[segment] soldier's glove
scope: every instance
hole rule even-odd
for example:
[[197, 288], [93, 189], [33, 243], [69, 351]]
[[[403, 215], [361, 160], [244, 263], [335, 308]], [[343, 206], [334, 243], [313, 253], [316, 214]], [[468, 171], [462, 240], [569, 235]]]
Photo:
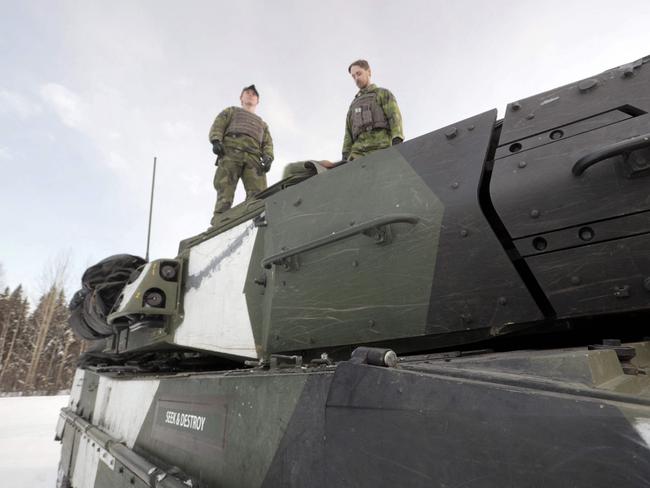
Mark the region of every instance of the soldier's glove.
[[225, 149], [221, 141], [217, 140], [213, 140], [215, 141], [212, 141], [213, 148], [212, 150], [214, 154], [220, 157], [224, 155], [225, 153]]
[[392, 145], [402, 144], [401, 143], [403, 142], [403, 139], [399, 137], [396, 137], [392, 139]]
[[266, 155], [261, 158], [261, 159], [260, 163], [264, 172], [265, 173], [266, 173], [270, 170], [273, 159], [273, 157], [271, 156]]

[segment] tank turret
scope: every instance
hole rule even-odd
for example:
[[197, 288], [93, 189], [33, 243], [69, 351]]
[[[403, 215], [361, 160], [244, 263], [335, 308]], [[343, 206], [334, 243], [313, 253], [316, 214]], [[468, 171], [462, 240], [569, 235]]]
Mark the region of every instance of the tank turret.
[[257, 197], [223, 213], [212, 229], [181, 242], [177, 257], [149, 262], [129, 255], [112, 256], [88, 270], [73, 303], [72, 325], [79, 334], [97, 343], [83, 358], [72, 386], [70, 405], [62, 411], [56, 438], [63, 440], [58, 486], [79, 488], [142, 487], [432, 487], [612, 486], [633, 488], [650, 485], [650, 342], [647, 338], [650, 297], [650, 57], [508, 105], [503, 120], [492, 110], [348, 163], [283, 180]]
[[501, 336], [571, 328], [616, 315], [638, 318], [647, 316], [650, 285], [648, 176], [650, 147], [647, 119], [650, 76], [646, 59], [510, 104], [501, 121], [492, 110], [301, 181], [284, 180], [251, 201], [226, 212], [213, 229], [182, 242], [177, 258], [147, 263], [138, 278], [127, 284], [106, 319], [115, 328], [117, 353], [155, 345], [184, 347], [248, 359], [261, 359], [273, 354], [315, 354], [363, 345], [388, 345], [398, 352], [414, 352], [461, 346]]

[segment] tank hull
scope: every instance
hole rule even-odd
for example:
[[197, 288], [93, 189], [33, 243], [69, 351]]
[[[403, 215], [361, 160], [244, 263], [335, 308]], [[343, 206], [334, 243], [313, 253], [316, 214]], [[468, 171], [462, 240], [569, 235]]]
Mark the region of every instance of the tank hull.
[[[84, 370], [77, 375], [69, 407], [62, 412], [63, 455], [60, 468], [61, 486], [104, 488], [119, 486], [171, 486], [192, 479], [192, 486], [229, 487], [422, 486], [621, 486], [638, 487], [650, 482], [650, 383], [646, 376], [625, 374], [614, 351], [579, 348], [537, 352], [455, 354], [402, 357], [398, 367], [384, 367], [347, 361], [330, 366], [243, 370], [161, 376], [143, 375], [127, 377]], [[638, 354], [632, 363], [639, 373], [650, 365], [650, 343], [631, 344]]]

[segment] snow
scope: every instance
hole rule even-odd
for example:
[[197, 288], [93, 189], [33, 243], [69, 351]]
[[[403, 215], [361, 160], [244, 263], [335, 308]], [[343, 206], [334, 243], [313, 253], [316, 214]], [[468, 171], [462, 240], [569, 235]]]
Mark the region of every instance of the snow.
[[61, 443], [54, 441], [56, 426], [60, 409], [66, 406], [69, 396], [22, 397], [0, 397], [0, 418], [4, 419], [0, 427], [0, 478], [2, 486], [9, 486], [13, 488], [53, 488], [56, 483], [57, 472]]

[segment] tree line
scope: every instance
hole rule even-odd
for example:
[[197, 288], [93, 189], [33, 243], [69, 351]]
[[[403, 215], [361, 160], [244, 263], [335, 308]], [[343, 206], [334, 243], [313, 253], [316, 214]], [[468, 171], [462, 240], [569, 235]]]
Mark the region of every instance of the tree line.
[[83, 351], [83, 342], [75, 337], [67, 322], [69, 314], [67, 301], [62, 287], [53, 283], [40, 297], [32, 311], [21, 284], [12, 290], [7, 286], [0, 294], [0, 392], [24, 392], [54, 393], [70, 388], [78, 357]]

